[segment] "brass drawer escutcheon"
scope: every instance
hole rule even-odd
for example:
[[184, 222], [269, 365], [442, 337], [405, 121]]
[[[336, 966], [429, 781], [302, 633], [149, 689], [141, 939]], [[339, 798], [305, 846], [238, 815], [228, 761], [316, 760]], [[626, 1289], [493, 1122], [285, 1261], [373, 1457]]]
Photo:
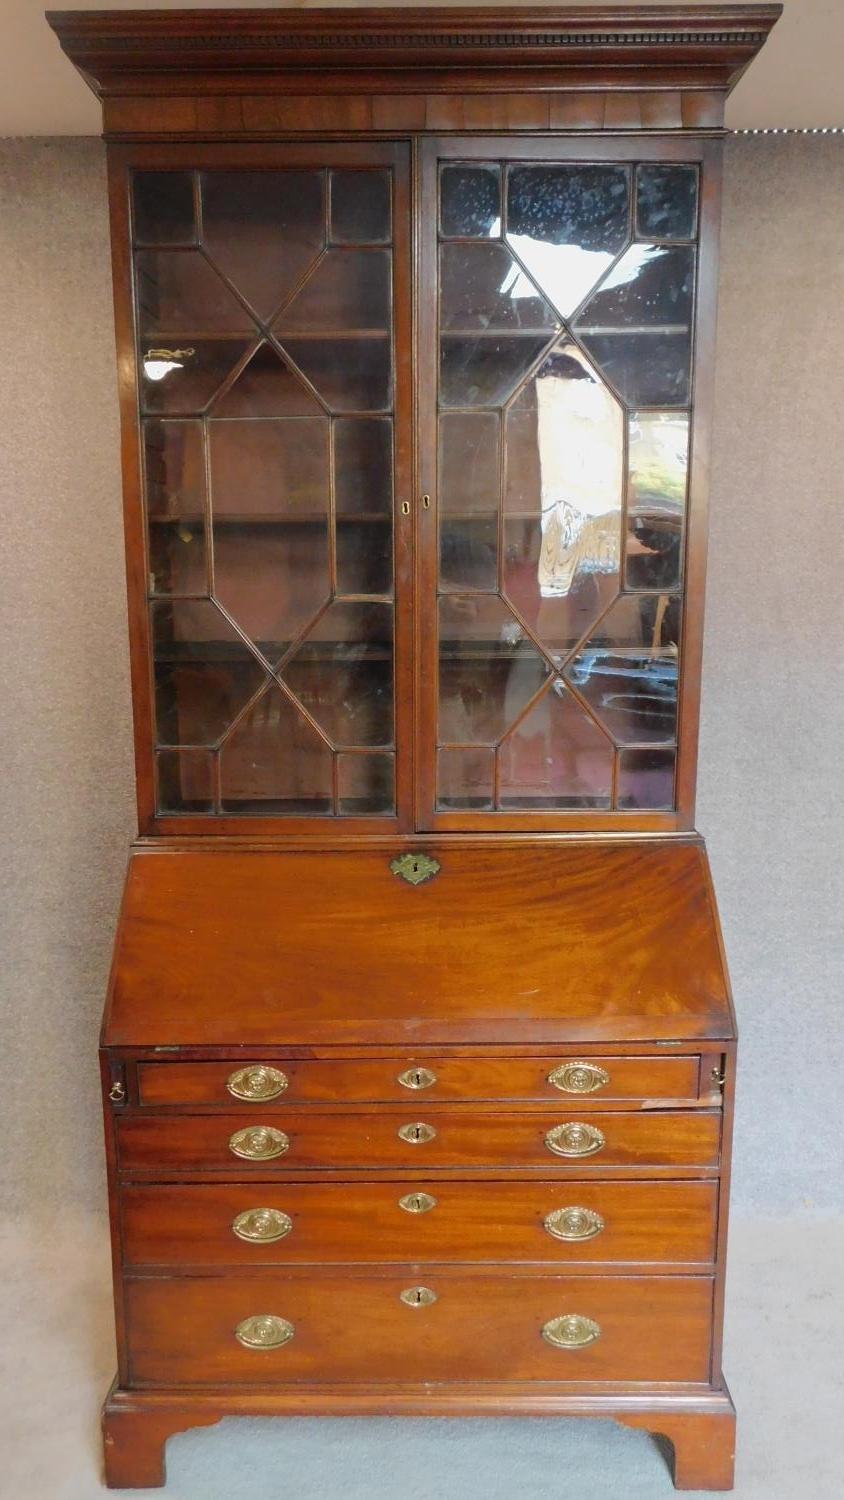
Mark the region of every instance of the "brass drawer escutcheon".
[[289, 1080], [284, 1072], [270, 1065], [258, 1064], [241, 1068], [230, 1075], [226, 1084], [227, 1089], [234, 1097], [250, 1101], [262, 1101], [277, 1098], [287, 1089]]
[[244, 1347], [253, 1350], [266, 1350], [278, 1348], [289, 1342], [294, 1337], [295, 1329], [293, 1324], [286, 1319], [275, 1315], [265, 1314], [250, 1316], [239, 1323], [234, 1331], [237, 1339]]
[[290, 1216], [282, 1211], [272, 1208], [261, 1207], [242, 1212], [236, 1216], [231, 1226], [234, 1234], [244, 1241], [255, 1243], [273, 1243], [287, 1236], [293, 1228], [293, 1222]]
[[436, 1137], [438, 1131], [432, 1126], [423, 1122], [409, 1122], [398, 1129], [397, 1134], [404, 1141], [413, 1144], [420, 1144], [428, 1142]]
[[601, 1335], [600, 1325], [585, 1316], [567, 1313], [551, 1320], [542, 1327], [542, 1338], [555, 1347], [570, 1350], [583, 1348], [597, 1341]]
[[229, 1149], [236, 1156], [251, 1160], [269, 1160], [283, 1155], [288, 1151], [290, 1144], [289, 1138], [284, 1132], [269, 1126], [251, 1126], [237, 1131], [229, 1138]]
[[578, 1061], [560, 1065], [548, 1074], [547, 1081], [562, 1092], [573, 1094], [590, 1094], [610, 1084], [611, 1078], [607, 1071], [590, 1063]]
[[441, 868], [440, 863], [434, 858], [422, 852], [417, 853], [406, 853], [393, 859], [390, 863], [391, 872], [415, 887], [433, 879]]
[[421, 1214], [429, 1212], [436, 1207], [437, 1199], [433, 1196], [424, 1192], [415, 1192], [404, 1196], [398, 1200], [398, 1206], [407, 1212], [413, 1214]]
[[414, 1286], [406, 1289], [400, 1293], [400, 1300], [407, 1305], [413, 1307], [423, 1307], [431, 1305], [438, 1300], [438, 1295], [433, 1289], [423, 1286]]
[[601, 1215], [592, 1210], [576, 1206], [568, 1206], [549, 1213], [544, 1220], [544, 1228], [550, 1236], [565, 1241], [584, 1241], [592, 1239], [604, 1230], [605, 1222]]
[[409, 1090], [421, 1090], [429, 1088], [438, 1082], [437, 1075], [429, 1069], [422, 1067], [412, 1067], [399, 1074], [396, 1080], [400, 1085]]
[[545, 1136], [545, 1144], [552, 1153], [566, 1157], [585, 1157], [599, 1152], [606, 1144], [604, 1134], [595, 1126], [579, 1122], [569, 1122], [552, 1128]]

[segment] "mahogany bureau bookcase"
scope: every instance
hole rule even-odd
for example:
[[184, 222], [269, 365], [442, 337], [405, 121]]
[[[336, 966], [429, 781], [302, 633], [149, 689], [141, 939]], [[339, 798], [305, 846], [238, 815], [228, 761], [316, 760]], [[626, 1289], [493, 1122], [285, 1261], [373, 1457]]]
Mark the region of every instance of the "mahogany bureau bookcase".
[[736, 1416], [720, 1370], [735, 1024], [706, 854], [694, 813], [723, 99], [765, 40], [778, 6], [494, 10], [172, 11], [50, 14], [61, 45], [102, 100], [109, 162], [140, 835], [130, 858], [101, 1038], [120, 1368], [103, 1413], [107, 1482], [115, 1487], [161, 1485], [167, 1436], [233, 1414], [551, 1414], [608, 1417], [670, 1439], [678, 1488], [730, 1488]]

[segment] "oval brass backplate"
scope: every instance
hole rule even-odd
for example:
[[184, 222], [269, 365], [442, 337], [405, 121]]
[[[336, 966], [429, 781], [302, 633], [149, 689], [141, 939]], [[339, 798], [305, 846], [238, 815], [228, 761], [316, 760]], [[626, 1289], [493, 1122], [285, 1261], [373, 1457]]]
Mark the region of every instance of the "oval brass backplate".
[[429, 1306], [438, 1300], [436, 1291], [426, 1286], [414, 1286], [406, 1289], [400, 1293], [400, 1300], [408, 1306], [417, 1307]]
[[425, 1192], [414, 1192], [401, 1197], [398, 1201], [398, 1206], [408, 1213], [415, 1214], [427, 1213], [437, 1206], [437, 1198]]
[[545, 1144], [552, 1153], [566, 1157], [582, 1157], [594, 1154], [601, 1150], [606, 1143], [603, 1133], [596, 1126], [579, 1122], [568, 1122], [550, 1129], [545, 1136]]
[[604, 1230], [605, 1222], [601, 1215], [590, 1209], [574, 1206], [568, 1206], [551, 1212], [544, 1218], [544, 1228], [552, 1237], [565, 1241], [584, 1241], [592, 1239]]
[[422, 1090], [432, 1087], [437, 1081], [437, 1075], [428, 1068], [415, 1066], [408, 1069], [399, 1074], [397, 1078], [398, 1083], [406, 1089], [415, 1091]]
[[284, 1072], [272, 1066], [263, 1064], [255, 1064], [237, 1070], [229, 1076], [226, 1086], [230, 1094], [237, 1098], [258, 1102], [276, 1098], [287, 1089], [289, 1080]]
[[289, 1137], [283, 1132], [270, 1126], [251, 1126], [239, 1130], [232, 1134], [229, 1140], [229, 1150], [238, 1157], [250, 1160], [269, 1160], [283, 1155], [289, 1150], [290, 1142]]
[[234, 1331], [237, 1339], [244, 1347], [254, 1350], [268, 1350], [277, 1348], [287, 1343], [294, 1337], [295, 1329], [293, 1324], [284, 1318], [269, 1314], [261, 1314], [248, 1317], [239, 1323]]
[[575, 1314], [568, 1314], [553, 1318], [542, 1327], [542, 1338], [555, 1347], [571, 1350], [581, 1349], [595, 1342], [601, 1335], [600, 1325], [587, 1317]]
[[245, 1241], [255, 1243], [273, 1243], [287, 1236], [293, 1228], [293, 1221], [289, 1215], [275, 1208], [261, 1207], [244, 1211], [237, 1215], [231, 1226], [235, 1235]]
[[413, 1144], [420, 1144], [428, 1142], [436, 1137], [437, 1131], [433, 1126], [423, 1122], [410, 1122], [403, 1125], [398, 1129], [397, 1134], [404, 1141]]
[[577, 1061], [560, 1065], [548, 1074], [547, 1081], [560, 1091], [571, 1094], [590, 1094], [609, 1085], [612, 1079], [606, 1070], [590, 1063]]

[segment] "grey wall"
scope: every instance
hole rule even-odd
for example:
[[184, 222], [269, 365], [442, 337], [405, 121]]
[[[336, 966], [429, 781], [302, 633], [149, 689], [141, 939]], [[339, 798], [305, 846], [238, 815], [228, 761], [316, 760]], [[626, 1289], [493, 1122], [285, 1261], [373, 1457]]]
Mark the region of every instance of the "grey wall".
[[[842, 576], [844, 313], [844, 144], [839, 137], [733, 139], [728, 154], [699, 818], [712, 855], [744, 1039], [734, 1196], [737, 1211], [828, 1212], [842, 1206], [844, 1117], [842, 1106], [842, 814], [838, 746], [844, 732]], [[0, 500], [7, 515], [0, 566], [3, 943], [0, 965], [0, 1104], [8, 1203], [101, 1206], [102, 1173], [95, 1045], [119, 891], [134, 820], [116, 408], [102, 149], [94, 140], [0, 141]]]

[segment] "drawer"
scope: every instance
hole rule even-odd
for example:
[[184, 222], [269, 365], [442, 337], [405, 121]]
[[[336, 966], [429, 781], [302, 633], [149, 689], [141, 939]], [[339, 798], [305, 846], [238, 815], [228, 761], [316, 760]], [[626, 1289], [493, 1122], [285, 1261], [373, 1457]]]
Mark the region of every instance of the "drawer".
[[446, 1101], [471, 1100], [578, 1098], [583, 1100], [698, 1099], [701, 1060], [698, 1056], [585, 1058], [580, 1054], [555, 1053], [531, 1058], [455, 1058], [436, 1055], [372, 1060], [274, 1060], [257, 1058], [246, 1062], [159, 1062], [138, 1064], [138, 1091], [141, 1104], [149, 1106], [204, 1105], [232, 1109], [241, 1098], [269, 1108], [275, 1103], [387, 1102], [421, 1098]]
[[[706, 1382], [709, 1372], [713, 1283], [706, 1277], [645, 1277], [623, 1278], [510, 1275], [460, 1275], [415, 1267], [391, 1276], [296, 1275], [280, 1272], [226, 1277], [144, 1278], [125, 1282], [131, 1384], [212, 1385], [228, 1383], [435, 1381]], [[245, 1339], [258, 1341], [257, 1348], [239, 1342], [237, 1329]]]
[[579, 1182], [571, 1190], [555, 1181], [477, 1183], [448, 1180], [423, 1183], [334, 1184], [238, 1185], [125, 1185], [120, 1194], [124, 1261], [132, 1267], [196, 1266], [223, 1267], [302, 1263], [444, 1261], [493, 1262], [519, 1260], [570, 1263], [646, 1263], [711, 1264], [715, 1256], [717, 1184], [705, 1181], [648, 1183]]
[[592, 1112], [586, 1122], [566, 1113], [457, 1111], [434, 1108], [424, 1116], [391, 1109], [323, 1112], [315, 1109], [240, 1115], [125, 1115], [117, 1123], [118, 1161], [124, 1171], [234, 1172], [268, 1177], [298, 1169], [414, 1168], [426, 1173], [435, 1168], [562, 1169], [621, 1167], [644, 1169], [661, 1166], [713, 1167], [718, 1162], [721, 1120], [719, 1111]]

